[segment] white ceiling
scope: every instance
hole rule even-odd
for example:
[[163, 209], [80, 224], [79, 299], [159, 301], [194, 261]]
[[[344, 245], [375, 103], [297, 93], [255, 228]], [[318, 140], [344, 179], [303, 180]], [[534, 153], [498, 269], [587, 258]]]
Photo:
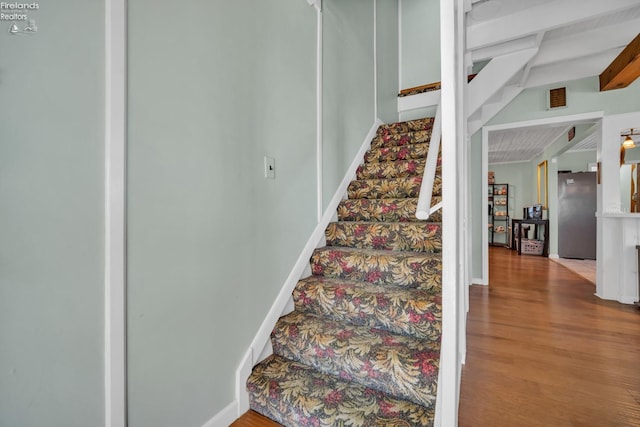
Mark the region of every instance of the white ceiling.
[[501, 163], [520, 162], [526, 160], [530, 160], [539, 154], [549, 145], [568, 132], [570, 126], [563, 125], [558, 127], [547, 126], [525, 127], [512, 129], [492, 131], [490, 135], [488, 147], [488, 160], [489, 164]]
[[[533, 48], [535, 53], [503, 86], [510, 86], [511, 99], [497, 92], [490, 101], [499, 106], [489, 110], [493, 115], [525, 88], [550, 85], [599, 75], [640, 31], [640, 0], [467, 0], [467, 56], [472, 63], [481, 63]], [[527, 161], [541, 153], [544, 148], [569, 130], [571, 124], [564, 125], [511, 129], [489, 132], [489, 163]], [[596, 138], [592, 135], [585, 141], [578, 141], [573, 150], [595, 149]], [[479, 112], [469, 119], [486, 123], [488, 117], [481, 117]], [[499, 104], [501, 98], [504, 105]]]

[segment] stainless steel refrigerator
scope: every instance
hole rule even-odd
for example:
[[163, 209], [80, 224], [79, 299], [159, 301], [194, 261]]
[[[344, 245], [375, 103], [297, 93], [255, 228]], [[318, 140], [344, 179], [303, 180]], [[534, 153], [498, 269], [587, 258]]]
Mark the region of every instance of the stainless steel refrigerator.
[[595, 215], [597, 207], [597, 185], [595, 172], [580, 172], [576, 173], [558, 173], [558, 253], [561, 258], [596, 259], [596, 219]]

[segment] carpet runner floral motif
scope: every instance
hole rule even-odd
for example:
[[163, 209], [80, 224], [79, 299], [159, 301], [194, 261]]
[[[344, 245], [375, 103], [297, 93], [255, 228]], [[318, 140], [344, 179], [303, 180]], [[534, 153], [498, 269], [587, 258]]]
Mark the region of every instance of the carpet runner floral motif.
[[[441, 302], [441, 228], [439, 211], [426, 222], [414, 218], [433, 122], [432, 117], [380, 126], [347, 193], [348, 198], [340, 203], [337, 211], [338, 221], [329, 224], [325, 232], [327, 246], [316, 249], [310, 260], [312, 275], [299, 281], [292, 295], [295, 309], [278, 320], [271, 335], [273, 354], [255, 367], [247, 382], [252, 409], [288, 427], [368, 426], [433, 426], [439, 364], [442, 309]], [[432, 205], [440, 201], [441, 187], [440, 170], [438, 166], [433, 190]]]

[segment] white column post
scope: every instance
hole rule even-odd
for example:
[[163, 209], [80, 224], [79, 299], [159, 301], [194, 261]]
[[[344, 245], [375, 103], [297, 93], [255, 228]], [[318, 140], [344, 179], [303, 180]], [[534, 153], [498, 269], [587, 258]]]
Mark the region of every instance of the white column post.
[[126, 418], [126, 281], [126, 209], [125, 205], [126, 191], [126, 53], [126, 0], [106, 0], [105, 5], [105, 193], [105, 427], [125, 427], [127, 423]]

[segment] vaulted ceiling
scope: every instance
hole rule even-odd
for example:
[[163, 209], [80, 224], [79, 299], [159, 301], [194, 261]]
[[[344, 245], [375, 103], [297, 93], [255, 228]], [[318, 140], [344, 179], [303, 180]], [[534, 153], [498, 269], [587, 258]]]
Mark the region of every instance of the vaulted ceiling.
[[[640, 32], [640, 0], [468, 0], [467, 25], [467, 58], [474, 64], [487, 64], [485, 69], [495, 64], [493, 69], [481, 80], [482, 72], [470, 83], [482, 87], [494, 86], [498, 89], [482, 98], [470, 99], [471, 110], [469, 120], [471, 134], [483, 125], [524, 89], [548, 85], [600, 75], [620, 53]], [[490, 162], [527, 161], [540, 153], [545, 146], [567, 131], [566, 127], [557, 129], [547, 126], [540, 128], [502, 130], [489, 136], [489, 152], [501, 153], [498, 157], [490, 158]]]

